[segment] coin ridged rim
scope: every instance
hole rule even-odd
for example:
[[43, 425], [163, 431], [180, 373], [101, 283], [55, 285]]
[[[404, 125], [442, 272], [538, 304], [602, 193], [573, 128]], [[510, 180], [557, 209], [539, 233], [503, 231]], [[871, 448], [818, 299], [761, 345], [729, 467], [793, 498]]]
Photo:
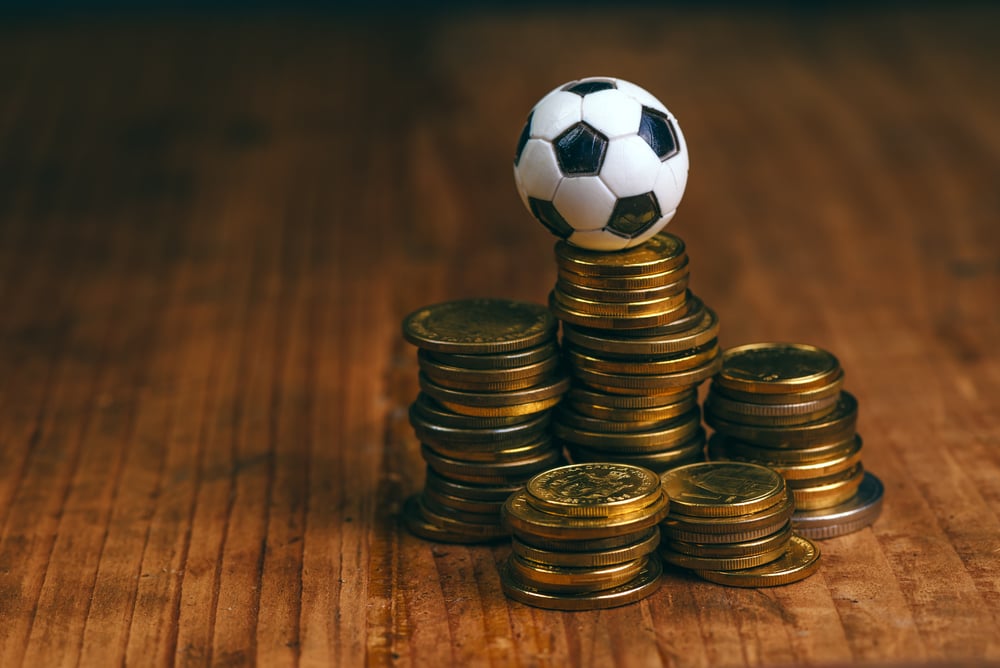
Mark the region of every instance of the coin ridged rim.
[[429, 379], [440, 387], [456, 391], [475, 393], [488, 393], [493, 394], [517, 392], [530, 389], [546, 383], [553, 378], [560, 378], [562, 373], [550, 371], [538, 375], [510, 380], [488, 381], [469, 381], [452, 377], [440, 377], [422, 371]]
[[642, 302], [676, 296], [686, 292], [690, 279], [685, 275], [670, 283], [642, 288], [611, 288], [582, 285], [563, 273], [557, 279], [555, 288], [568, 296], [595, 302], [614, 303]]
[[870, 472], [866, 471], [863, 479], [855, 495], [842, 503], [828, 508], [812, 510], [796, 510], [792, 517], [793, 526], [798, 534], [814, 539], [822, 539], [845, 535], [872, 525], [881, 514], [884, 496], [884, 487], [880, 479]]
[[818, 547], [808, 539], [794, 534], [785, 555], [767, 564], [753, 568], [737, 570], [694, 570], [699, 577], [712, 582], [729, 586], [746, 587], [752, 588], [783, 585], [799, 581], [813, 574], [819, 567], [821, 553]]
[[498, 371], [530, 365], [554, 357], [558, 357], [559, 349], [557, 342], [553, 339], [540, 345], [525, 349], [498, 354], [480, 354], [446, 353], [423, 349], [418, 350], [418, 359], [421, 354], [442, 365], [485, 371]]
[[520, 442], [527, 436], [537, 436], [546, 432], [551, 419], [549, 414], [536, 415], [515, 424], [481, 428], [454, 427], [441, 424], [427, 418], [412, 404], [409, 411], [409, 423], [422, 441], [422, 434], [430, 435], [436, 440], [446, 441], [454, 443], [468, 443], [485, 447], [494, 443], [498, 448], [512, 441]]
[[440, 457], [477, 464], [490, 467], [523, 460], [536, 454], [540, 454], [558, 447], [548, 433], [542, 433], [534, 439], [523, 443], [509, 444], [501, 448], [484, 449], [471, 447], [466, 444], [457, 444], [437, 443], [421, 440], [421, 444]]
[[791, 493], [795, 501], [796, 508], [803, 510], [813, 510], [832, 507], [843, 503], [855, 495], [864, 477], [864, 469], [862, 463], [857, 463], [854, 468], [848, 471], [851, 475], [838, 480], [810, 487], [791, 488]]
[[500, 510], [504, 501], [482, 501], [448, 494], [428, 485], [422, 491], [424, 498], [429, 500], [433, 499], [437, 503], [463, 512], [476, 513], [484, 515], [494, 513], [499, 517]]
[[794, 501], [791, 495], [787, 495], [772, 507], [755, 513], [738, 517], [719, 517], [701, 518], [690, 516], [682, 516], [672, 513], [667, 516], [661, 525], [661, 530], [665, 535], [677, 540], [712, 543], [725, 542], [733, 543], [756, 539], [777, 531], [790, 519], [795, 509]]
[[661, 406], [641, 408], [619, 408], [611, 407], [601, 404], [578, 402], [567, 399], [562, 405], [579, 415], [598, 420], [610, 422], [650, 424], [676, 418], [694, 409], [697, 405], [697, 394], [692, 391], [691, 395], [683, 400]]
[[515, 535], [512, 540], [512, 552], [526, 559], [536, 562], [555, 566], [576, 567], [595, 567], [608, 566], [633, 560], [650, 554], [655, 551], [660, 542], [659, 530], [654, 527], [654, 531], [642, 540], [614, 549], [600, 551], [570, 552], [555, 550], [548, 550], [532, 546], [522, 541]]
[[422, 507], [437, 517], [445, 517], [452, 521], [477, 525], [501, 525], [499, 509], [495, 511], [481, 512], [469, 510], [459, 506], [450, 504], [449, 499], [433, 494], [429, 494], [426, 488], [421, 494], [419, 501]]
[[472, 536], [478, 536], [485, 539], [506, 538], [510, 536], [509, 530], [499, 521], [486, 523], [468, 521], [437, 512], [428, 507], [423, 496], [419, 494], [417, 501], [421, 515], [430, 523], [450, 532]]
[[578, 402], [585, 401], [609, 408], [638, 409], [663, 407], [684, 401], [688, 401], [691, 397], [697, 398], [697, 392], [695, 388], [682, 386], [675, 389], [671, 392], [653, 394], [631, 395], [614, 394], [594, 390], [574, 383], [567, 394], [567, 402]]
[[462, 367], [448, 364], [433, 358], [424, 350], [418, 350], [417, 355], [419, 369], [431, 377], [438, 377], [478, 383], [495, 382], [502, 382], [542, 376], [552, 371], [558, 367], [560, 361], [558, 355], [553, 355], [529, 364], [499, 369], [485, 369]]
[[[654, 472], [639, 466], [609, 462], [593, 462], [572, 464], [551, 469], [533, 476], [526, 484], [525, 490], [528, 495], [528, 502], [537, 509], [547, 512], [576, 517], [607, 517], [638, 511], [653, 502], [661, 487], [660, 477]], [[559, 494], [560, 486], [573, 483], [573, 479], [582, 474], [588, 474], [600, 471], [605, 477], [614, 477], [621, 481], [627, 478], [628, 483], [607, 492], [596, 490], [588, 496], [578, 492], [571, 495]]]
[[470, 392], [446, 388], [433, 382], [425, 374], [419, 373], [417, 379], [422, 390], [433, 398], [447, 406], [444, 402], [456, 403], [466, 407], [486, 407], [490, 408], [503, 407], [542, 401], [563, 395], [569, 389], [570, 381], [569, 376], [556, 376], [549, 382], [526, 389], [514, 391], [489, 393], [485, 392]]
[[[686, 313], [667, 323], [645, 327], [641, 327], [625, 329], [620, 329], [614, 333], [624, 338], [636, 337], [641, 338], [659, 337], [689, 330], [702, 320], [706, 307], [703, 301], [689, 289], [688, 294], [688, 309]], [[570, 326], [576, 326], [580, 328], [601, 331], [608, 331], [607, 327], [587, 327], [570, 323]]]
[[483, 417], [505, 417], [533, 415], [550, 409], [559, 403], [561, 396], [557, 396], [542, 400], [516, 404], [508, 406], [468, 406], [461, 403], [442, 400], [441, 402], [445, 407], [468, 416]]
[[503, 503], [509, 496], [523, 488], [523, 483], [514, 484], [502, 486], [478, 485], [451, 479], [438, 473], [428, 466], [425, 473], [425, 488], [433, 488], [441, 493], [453, 496], [466, 498], [475, 501]]
[[792, 427], [822, 419], [827, 416], [835, 409], [835, 405], [823, 408], [807, 414], [781, 415], [752, 415], [733, 413], [719, 407], [718, 404], [706, 402], [705, 407], [706, 415], [711, 414], [714, 418], [718, 418], [747, 427], [763, 427], [767, 428], [782, 427]]
[[609, 387], [618, 390], [637, 390], [666, 389], [691, 386], [696, 385], [713, 376], [721, 364], [721, 358], [716, 357], [703, 365], [688, 370], [667, 374], [648, 374], [640, 375], [618, 374], [577, 367], [571, 369], [572, 375], [587, 384], [597, 387]]
[[726, 459], [756, 463], [769, 467], [776, 471], [789, 482], [795, 480], [810, 480], [839, 473], [850, 468], [860, 461], [863, 445], [862, 439], [857, 435], [852, 439], [843, 442], [840, 447], [824, 458], [808, 461], [791, 463], [770, 460], [765, 452], [755, 455], [735, 454], [731, 453], [723, 435], [715, 433], [709, 440], [709, 455], [712, 460]]
[[581, 540], [560, 538], [555, 539], [531, 534], [525, 534], [516, 530], [512, 530], [512, 536], [530, 547], [539, 549], [571, 553], [586, 553], [606, 551], [626, 547], [632, 544], [648, 540], [654, 534], [659, 538], [659, 529], [656, 525], [635, 531], [631, 531], [621, 534], [598, 539], [585, 539]]
[[490, 429], [514, 426], [536, 419], [537, 415], [531, 414], [512, 416], [500, 416], [490, 417], [466, 415], [452, 411], [421, 391], [410, 407], [410, 414], [419, 413], [426, 422], [435, 424], [441, 427], [460, 429]]
[[751, 568], [769, 563], [781, 557], [787, 550], [787, 545], [781, 545], [761, 554], [736, 557], [715, 557], [697, 556], [676, 552], [661, 546], [659, 554], [664, 561], [674, 566], [689, 569], [731, 570]]
[[594, 610], [612, 608], [634, 603], [654, 593], [660, 586], [662, 575], [662, 565], [659, 559], [648, 559], [646, 565], [634, 579], [620, 586], [586, 594], [555, 594], [525, 585], [514, 579], [510, 573], [507, 561], [500, 568], [501, 587], [507, 597], [524, 604], [539, 608], [566, 611]]
[[505, 503], [502, 512], [503, 520], [512, 531], [529, 536], [534, 535], [562, 540], [579, 540], [610, 537], [618, 534], [631, 533], [656, 525], [664, 518], [669, 510], [669, 500], [661, 491], [650, 505], [634, 512], [615, 515], [610, 517], [590, 518], [569, 517], [542, 511], [531, 505], [526, 491], [513, 494]]
[[710, 390], [706, 402], [706, 407], [725, 416], [726, 414], [738, 416], [730, 419], [737, 420], [744, 416], [755, 416], [772, 418], [785, 417], [791, 417], [814, 414], [818, 411], [835, 409], [838, 398], [837, 394], [815, 400], [777, 404], [762, 404], [731, 399]]
[[839, 456], [843, 451], [853, 446], [854, 441], [861, 441], [861, 436], [855, 432], [851, 433], [847, 438], [830, 442], [822, 442], [815, 446], [810, 445], [791, 447], [772, 447], [749, 442], [717, 432], [713, 436], [725, 440], [723, 451], [736, 457], [758, 462], [774, 462], [779, 466], [793, 466], [821, 461]]
[[666, 355], [649, 357], [626, 359], [607, 358], [569, 345], [564, 352], [565, 359], [575, 368], [627, 375], [636, 375], [640, 376], [673, 374], [690, 370], [705, 365], [720, 355], [718, 343], [710, 342], [703, 346], [667, 356]]
[[582, 298], [563, 292], [557, 283], [552, 292], [554, 299], [570, 311], [595, 315], [611, 317], [632, 317], [672, 313], [686, 304], [687, 300], [687, 290], [681, 293], [649, 300], [620, 302], [616, 301], [599, 301]]
[[687, 259], [685, 242], [678, 237], [667, 232], [660, 232], [642, 244], [629, 249], [615, 252], [594, 251], [577, 247], [564, 241], [560, 241], [555, 244], [554, 250], [558, 266], [570, 272], [587, 276], [602, 276], [611, 277], [644, 275], [662, 273], [678, 266]]
[[557, 421], [553, 423], [552, 431], [557, 438], [568, 443], [618, 451], [633, 449], [640, 452], [653, 448], [666, 449], [684, 442], [693, 436], [701, 426], [700, 410], [695, 409], [661, 426], [646, 431], [620, 433], [600, 432], [575, 428]]
[[567, 448], [573, 461], [580, 463], [602, 461], [615, 461], [644, 467], [661, 474], [671, 468], [697, 462], [704, 461], [704, 450], [705, 438], [704, 431], [700, 430], [689, 440], [677, 446], [663, 450], [645, 451], [640, 453], [602, 450], [598, 448], [592, 448], [567, 444]]
[[[786, 493], [786, 484], [783, 478], [773, 470], [761, 465], [743, 462], [702, 462], [672, 469], [661, 476], [662, 483], [672, 502], [672, 514], [699, 517], [740, 517], [753, 514], [771, 507], [780, 501]], [[732, 479], [742, 479], [749, 483], [760, 483], [753, 490], [739, 489], [720, 491], [712, 490], [700, 482], [703, 476], [728, 475]], [[698, 490], [705, 490], [700, 502], [697, 498]], [[715, 497], [706, 497], [707, 493], [714, 493]], [[729, 496], [724, 500], [721, 495]]]
[[816, 421], [800, 424], [769, 427], [756, 425], [748, 425], [724, 419], [715, 414], [706, 413], [705, 418], [707, 424], [717, 431], [737, 439], [776, 448], [781, 447], [794, 448], [799, 445], [816, 445], [823, 442], [839, 442], [854, 434], [858, 415], [858, 404], [854, 396], [846, 391], [841, 391], [836, 408], [832, 413]]
[[697, 556], [727, 558], [750, 556], [767, 552], [781, 546], [785, 546], [793, 533], [792, 524], [789, 520], [778, 530], [757, 539], [730, 543], [702, 543], [669, 539], [662, 541], [663, 546], [675, 552]]
[[551, 593], [584, 593], [602, 590], [622, 585], [636, 577], [649, 558], [645, 556], [623, 563], [599, 567], [581, 568], [552, 566], [527, 560], [513, 553], [509, 558], [509, 565], [514, 576], [523, 583]]
[[434, 524], [421, 513], [416, 494], [405, 500], [401, 515], [404, 525], [410, 533], [419, 538], [434, 542], [457, 544], [479, 544], [499, 541], [507, 538], [508, 534], [486, 537], [479, 535], [468, 534], [443, 528]]
[[557, 421], [571, 428], [602, 433], [632, 433], [653, 430], [664, 426], [668, 426], [681, 417], [697, 409], [696, 402], [683, 406], [684, 410], [676, 410], [663, 417], [655, 419], [611, 420], [591, 416], [580, 412], [566, 402], [562, 402], [555, 412]]
[[570, 309], [557, 299], [554, 291], [549, 294], [549, 307], [555, 317], [560, 320], [585, 327], [613, 330], [628, 330], [643, 329], [665, 325], [680, 319], [689, 313], [690, 307], [690, 299], [686, 299], [681, 305], [670, 311], [647, 315], [639, 315], [627, 317], [615, 317], [604, 315], [596, 315]]
[[421, 444], [421, 454], [427, 464], [443, 475], [477, 475], [501, 477], [514, 476], [530, 472], [536, 472], [539, 467], [548, 465], [557, 461], [561, 455], [560, 448], [551, 445], [551, 441], [540, 441], [538, 450], [533, 450], [529, 456], [505, 461], [488, 461], [464, 460], [441, 455], [425, 444]]
[[571, 271], [557, 264], [557, 280], [580, 286], [598, 289], [619, 290], [640, 290], [671, 285], [689, 279], [690, 271], [690, 265], [689, 258], [685, 255], [682, 262], [676, 266], [660, 272], [627, 276], [585, 275]]
[[[764, 342], [741, 345], [727, 349], [723, 354], [723, 366], [716, 380], [720, 385], [740, 391], [766, 394], [775, 393], [786, 393], [812, 389], [826, 385], [835, 377], [840, 369], [839, 360], [831, 353], [821, 348], [807, 344], [776, 342]], [[753, 359], [762, 353], [768, 353], [785, 363], [792, 359], [805, 365], [809, 372], [798, 375], [779, 375], [778, 369], [760, 369], [755, 366]]]
[[608, 336], [602, 333], [594, 333], [570, 326], [563, 328], [563, 340], [583, 349], [601, 353], [628, 356], [672, 354], [694, 349], [717, 339], [720, 327], [717, 314], [710, 308], [704, 307], [702, 319], [689, 330], [657, 337], [620, 337]]
[[[423, 307], [412, 312], [404, 318], [402, 327], [404, 339], [418, 347], [447, 353], [484, 354], [502, 353], [532, 347], [554, 338], [558, 324], [544, 305], [505, 299], [478, 298], [444, 302]], [[474, 325], [484, 322], [484, 314], [495, 320], [501, 320], [496, 332], [477, 332]], [[457, 331], [447, 331], [447, 327], [435, 326], [435, 319], [455, 318], [456, 322], [451, 323]], [[507, 316], [507, 321], [503, 322], [502, 314]]]
[[825, 385], [812, 389], [778, 393], [768, 393], [739, 391], [719, 384], [713, 381], [711, 389], [713, 393], [734, 401], [740, 401], [758, 404], [784, 404], [796, 402], [818, 400], [831, 396], [838, 396], [842, 390], [845, 376], [844, 369], [840, 369], [836, 375]]

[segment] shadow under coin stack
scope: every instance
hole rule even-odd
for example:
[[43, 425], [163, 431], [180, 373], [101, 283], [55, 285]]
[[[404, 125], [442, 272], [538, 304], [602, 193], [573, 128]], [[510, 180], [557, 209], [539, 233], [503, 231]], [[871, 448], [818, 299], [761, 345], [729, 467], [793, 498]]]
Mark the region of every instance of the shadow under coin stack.
[[501, 568], [501, 582], [504, 592], [511, 598], [536, 607], [563, 610], [583, 610], [616, 607], [637, 601], [654, 592], [659, 585], [662, 567], [655, 553], [660, 537], [657, 525], [669, 511], [669, 503], [657, 474], [645, 468], [615, 463], [585, 463], [560, 467], [540, 474], [529, 480], [524, 490], [512, 495], [503, 508], [504, 520], [513, 533], [512, 554]]
[[403, 321], [403, 337], [420, 348], [418, 353], [420, 394], [410, 408], [410, 419], [428, 469], [423, 492], [406, 500], [403, 519], [412, 533], [430, 540], [459, 543], [485, 542], [510, 535], [502, 524], [500, 511], [504, 501], [534, 475], [563, 463], [561, 450], [550, 436], [550, 412], [568, 388], [569, 380], [561, 371], [556, 337], [557, 323], [544, 306], [501, 299], [469, 299], [433, 305], [411, 313]]
[[790, 522], [794, 506], [782, 476], [767, 467], [742, 462], [704, 462], [677, 468], [662, 474], [662, 484], [671, 501], [670, 512], [661, 527], [663, 538], [659, 553], [667, 563], [692, 570], [701, 578], [724, 585], [746, 587], [778, 586], [798, 581], [815, 572], [819, 564], [819, 550], [807, 539], [794, 534]]
[[555, 434], [567, 447], [573, 461], [613, 461], [643, 466], [658, 472], [703, 459], [705, 438], [697, 396], [697, 386], [719, 369], [718, 320], [714, 312], [688, 291], [688, 260], [682, 239], [663, 231], [638, 247], [620, 252], [593, 252], [559, 241], [555, 247], [559, 277], [550, 297], [550, 309], [563, 323], [564, 354], [574, 378], [574, 386], [556, 414]]
[[871, 525], [880, 514], [883, 488], [877, 477], [865, 471], [861, 461], [862, 439], [856, 432], [858, 406], [854, 396], [842, 390], [844, 374], [836, 357], [827, 351], [805, 344], [765, 343], [735, 347], [724, 352], [722, 371], [713, 379], [705, 408], [706, 422], [716, 430], [709, 443], [709, 458], [760, 463], [777, 471], [785, 478], [794, 498], [796, 510], [792, 520], [795, 530], [806, 537], [820, 539], [842, 535]]

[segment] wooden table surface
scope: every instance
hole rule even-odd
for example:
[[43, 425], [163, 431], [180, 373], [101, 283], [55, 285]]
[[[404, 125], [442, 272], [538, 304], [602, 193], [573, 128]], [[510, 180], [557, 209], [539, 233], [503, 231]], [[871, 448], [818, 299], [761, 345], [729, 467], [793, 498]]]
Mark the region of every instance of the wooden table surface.
[[[0, 658], [2, 666], [214, 664], [319, 665], [729, 666], [1000, 661], [1000, 110], [998, 11], [990, 8], [873, 10], [854, 4], [832, 12], [669, 9], [458, 10], [420, 15], [273, 14], [121, 15], [0, 21]], [[688, 243], [693, 290], [720, 314], [723, 345], [780, 339], [818, 344], [837, 354], [860, 405], [865, 465], [886, 483], [885, 511], [873, 528], [822, 543], [823, 569], [800, 584], [742, 591], [671, 573], [657, 593], [638, 604], [602, 612], [558, 613], [512, 603], [501, 592], [497, 568], [510, 546], [449, 546], [419, 541], [399, 526], [400, 502], [423, 484], [423, 464], [405, 412], [417, 389], [415, 351], [400, 338], [400, 318], [421, 305], [470, 295], [543, 301], [554, 280], [553, 238], [522, 209], [512, 181], [510, 161], [525, 114], [541, 95], [566, 80], [596, 74], [621, 76], [654, 91], [677, 114], [688, 140], [692, 165], [687, 195], [669, 229]]]

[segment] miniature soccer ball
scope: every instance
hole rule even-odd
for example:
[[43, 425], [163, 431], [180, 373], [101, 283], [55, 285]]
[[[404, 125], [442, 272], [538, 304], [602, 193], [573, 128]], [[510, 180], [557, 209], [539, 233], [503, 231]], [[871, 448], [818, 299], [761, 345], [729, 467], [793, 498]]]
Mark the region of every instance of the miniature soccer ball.
[[567, 83], [546, 95], [532, 108], [518, 142], [514, 163], [515, 182], [525, 207], [554, 234], [574, 245], [592, 250], [611, 251], [633, 247], [653, 236], [671, 220], [682, 197], [687, 182], [688, 158], [684, 137], [673, 115], [662, 103], [644, 89], [621, 79], [593, 77]]

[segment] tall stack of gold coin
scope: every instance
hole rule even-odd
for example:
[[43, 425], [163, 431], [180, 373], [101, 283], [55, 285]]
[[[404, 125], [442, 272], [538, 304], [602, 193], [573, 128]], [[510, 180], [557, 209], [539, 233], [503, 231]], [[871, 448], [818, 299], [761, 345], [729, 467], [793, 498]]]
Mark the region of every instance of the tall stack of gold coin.
[[688, 260], [683, 240], [664, 231], [638, 247], [620, 252], [597, 252], [578, 248], [560, 240], [555, 247], [559, 276], [550, 297], [550, 309], [563, 323], [564, 352], [574, 379], [574, 386], [557, 412], [554, 430], [575, 461], [613, 461], [638, 465], [660, 472], [675, 466], [704, 459], [705, 434], [697, 399], [697, 386], [719, 369], [718, 320], [714, 312], [688, 290]]
[[776, 471], [760, 465], [738, 462], [703, 462], [677, 468], [662, 474], [662, 484], [671, 500], [670, 512], [660, 528], [664, 538], [659, 553], [667, 563], [692, 570], [703, 579], [731, 586], [756, 587], [780, 585], [798, 581], [815, 572], [819, 564], [819, 550], [807, 539], [794, 534], [790, 522], [794, 505], [783, 478]]
[[654, 592], [659, 584], [662, 567], [655, 553], [660, 537], [657, 525], [669, 511], [669, 503], [657, 474], [645, 468], [616, 463], [585, 463], [561, 467], [540, 474], [529, 480], [524, 490], [513, 495], [504, 505], [503, 516], [513, 533], [512, 554], [501, 570], [501, 582], [504, 592], [511, 598], [536, 607], [564, 610], [579, 610], [615, 607], [636, 601]]
[[729, 348], [724, 354], [722, 369], [713, 380], [705, 407], [706, 422], [716, 430], [709, 443], [709, 458], [755, 462], [774, 468], [785, 478], [795, 500], [796, 512], [792, 520], [797, 532], [812, 538], [825, 538], [845, 534], [872, 524], [880, 512], [883, 488], [877, 477], [865, 471], [861, 461], [862, 439], [856, 432], [858, 406], [855, 397], [842, 389], [844, 374], [836, 357], [825, 350], [804, 344], [762, 343]]
[[544, 306], [502, 299], [472, 299], [442, 303], [422, 308], [404, 318], [403, 337], [420, 348], [418, 353], [420, 394], [410, 408], [410, 419], [427, 465], [426, 485], [422, 493], [409, 498], [404, 506], [404, 520], [412, 533], [430, 540], [460, 543], [482, 542], [508, 536], [499, 514], [504, 501], [533, 475], [563, 463], [562, 450], [550, 436], [550, 413], [570, 384], [561, 367], [556, 339], [557, 323]]

